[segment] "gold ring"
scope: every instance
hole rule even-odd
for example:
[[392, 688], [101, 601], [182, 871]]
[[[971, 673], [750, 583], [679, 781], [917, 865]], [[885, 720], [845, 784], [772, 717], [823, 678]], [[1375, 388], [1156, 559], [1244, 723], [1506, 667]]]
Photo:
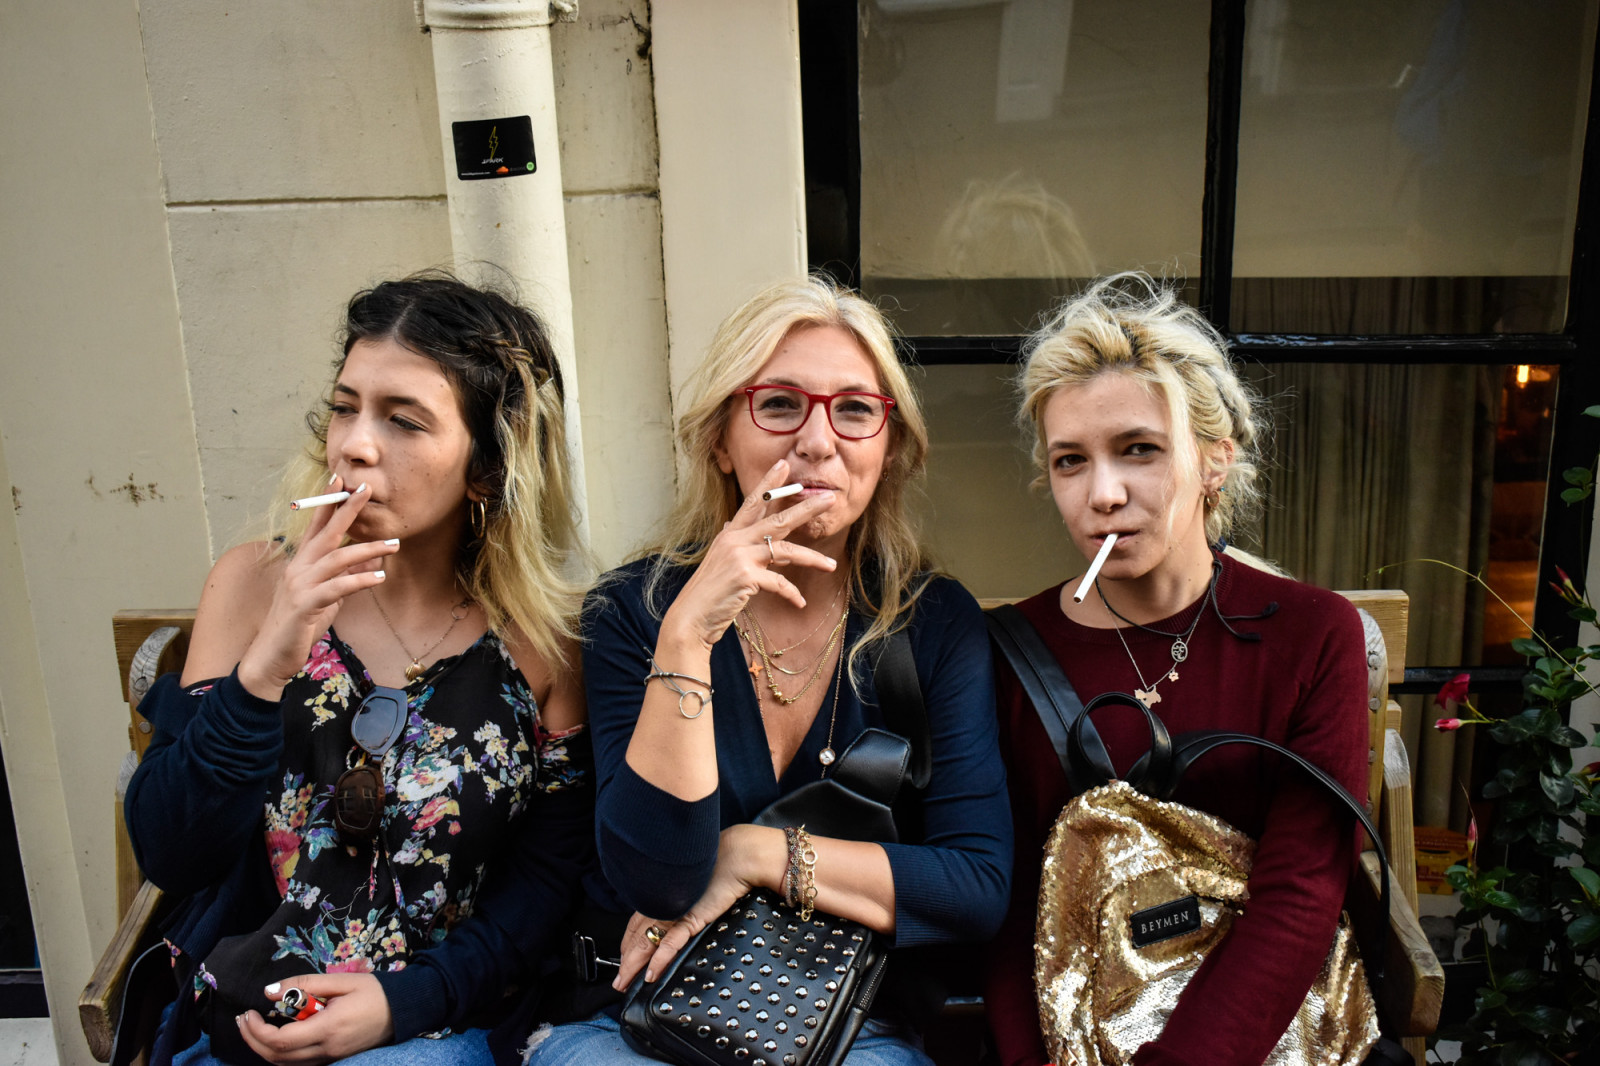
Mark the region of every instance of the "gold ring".
[[654, 946], [659, 946], [664, 936], [665, 931], [658, 925], [651, 925], [646, 929], [644, 934], [647, 940]]
[[769, 552], [769, 565], [775, 564], [776, 560], [771, 535], [765, 535], [763, 539]]

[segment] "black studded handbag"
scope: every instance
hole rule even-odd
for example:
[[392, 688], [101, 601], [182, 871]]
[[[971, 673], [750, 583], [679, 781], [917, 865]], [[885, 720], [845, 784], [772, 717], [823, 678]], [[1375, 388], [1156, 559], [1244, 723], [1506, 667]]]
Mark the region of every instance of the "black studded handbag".
[[[837, 1066], [842, 1063], [871, 1009], [887, 964], [885, 938], [862, 924], [815, 910], [807, 920], [777, 892], [756, 888], [692, 938], [652, 984], [636, 981], [627, 994], [621, 1017], [623, 1038], [633, 1050], [684, 1066]], [[805, 824], [818, 835], [892, 842], [898, 838], [891, 808], [908, 772], [915, 788], [926, 784], [928, 762], [925, 713], [908, 642], [902, 632], [890, 638], [875, 667], [876, 684], [888, 721], [917, 740], [914, 744], [898, 733], [868, 728], [840, 756], [829, 777], [782, 797], [755, 817], [756, 824], [782, 826]]]
[[776, 893], [762, 889], [748, 893], [686, 946], [653, 984], [640, 986], [626, 1001], [622, 1018], [624, 1038], [634, 1050], [686, 1066], [833, 1066], [842, 1062], [868, 1014], [888, 960], [881, 936], [861, 924], [815, 911], [806, 921]]

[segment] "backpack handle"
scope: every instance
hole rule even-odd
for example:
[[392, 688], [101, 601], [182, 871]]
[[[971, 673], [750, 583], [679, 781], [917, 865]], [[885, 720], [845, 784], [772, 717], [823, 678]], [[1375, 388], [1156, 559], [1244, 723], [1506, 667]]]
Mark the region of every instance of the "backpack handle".
[[1150, 747], [1131, 768], [1127, 777], [1128, 783], [1140, 791], [1152, 793], [1170, 779], [1173, 759], [1173, 743], [1165, 725], [1142, 700], [1124, 692], [1108, 692], [1091, 699], [1072, 723], [1068, 736], [1068, 753], [1076, 778], [1087, 783], [1087, 787], [1100, 787], [1118, 777], [1090, 716], [1103, 706], [1132, 706], [1143, 714], [1150, 734]]

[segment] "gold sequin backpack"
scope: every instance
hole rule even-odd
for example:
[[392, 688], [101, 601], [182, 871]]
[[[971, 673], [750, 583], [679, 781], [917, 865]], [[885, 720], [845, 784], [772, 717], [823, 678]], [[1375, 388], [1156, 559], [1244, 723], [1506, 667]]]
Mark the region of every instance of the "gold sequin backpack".
[[[1320, 768], [1273, 742], [1249, 734], [1205, 731], [1169, 736], [1161, 720], [1141, 701], [1125, 693], [1107, 693], [1083, 705], [1036, 631], [1018, 609], [1009, 605], [988, 611], [991, 634], [1040, 715], [1074, 795], [1054, 824], [1044, 851], [1035, 940], [1035, 984], [1045, 1045], [1059, 1066], [1120, 1066], [1163, 1031], [1174, 1004], [1211, 949], [1223, 940], [1248, 898], [1247, 886], [1255, 844], [1249, 836], [1210, 814], [1168, 800], [1192, 763], [1221, 745], [1247, 744], [1268, 748], [1300, 768], [1356, 815], [1376, 845], [1377, 833], [1362, 805]], [[1266, 1061], [1271, 1066], [1411, 1062], [1399, 1043], [1380, 1037], [1377, 1010], [1348, 920], [1342, 916], [1326, 961], [1293, 1020]], [[1151, 734], [1151, 748], [1120, 781], [1089, 716], [1096, 709], [1116, 704], [1142, 712]], [[1382, 865], [1382, 911], [1388, 915], [1389, 891], [1386, 856]]]

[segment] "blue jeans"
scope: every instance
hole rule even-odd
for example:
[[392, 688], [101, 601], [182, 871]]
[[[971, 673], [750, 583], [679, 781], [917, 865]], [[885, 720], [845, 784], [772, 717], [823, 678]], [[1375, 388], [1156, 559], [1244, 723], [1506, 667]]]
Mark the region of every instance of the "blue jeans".
[[[396, 1045], [377, 1047], [338, 1061], [345, 1066], [492, 1066], [493, 1061], [487, 1043], [486, 1030], [473, 1029], [438, 1039], [415, 1038]], [[223, 1066], [222, 1062], [210, 1053], [210, 1035], [203, 1035], [197, 1043], [173, 1056], [172, 1066]]]
[[[603, 1012], [584, 1021], [535, 1030], [524, 1052], [524, 1066], [590, 1066], [595, 1063], [610, 1066], [661, 1066], [658, 1060], [640, 1055], [628, 1048], [621, 1037], [619, 1021]], [[932, 1060], [925, 1054], [908, 1029], [868, 1018], [846, 1058], [844, 1066], [933, 1066]]]

